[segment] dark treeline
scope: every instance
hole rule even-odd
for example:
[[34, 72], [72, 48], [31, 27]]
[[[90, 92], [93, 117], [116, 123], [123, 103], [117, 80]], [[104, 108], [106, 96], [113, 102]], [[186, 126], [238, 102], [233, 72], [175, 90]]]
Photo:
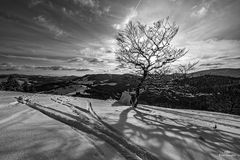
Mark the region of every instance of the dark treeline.
[[[163, 107], [176, 108], [193, 109], [211, 111], [228, 113], [240, 115], [240, 78], [236, 78], [223, 76], [205, 75], [204, 76], [185, 78], [170, 78], [170, 76], [164, 77], [153, 85], [151, 83], [145, 84], [141, 90], [139, 101], [142, 104], [154, 105]], [[123, 91], [132, 91], [136, 86], [139, 77], [128, 74], [121, 75], [113, 74], [97, 74], [95, 75], [88, 75], [81, 77], [59, 77], [37, 76], [13, 75], [8, 75], [0, 76], [0, 86], [1, 90], [40, 93], [56, 94], [55, 90], [58, 89], [72, 88], [78, 85], [85, 86], [85, 89], [82, 93], [78, 92], [71, 96], [76, 96], [100, 99], [119, 99]]]

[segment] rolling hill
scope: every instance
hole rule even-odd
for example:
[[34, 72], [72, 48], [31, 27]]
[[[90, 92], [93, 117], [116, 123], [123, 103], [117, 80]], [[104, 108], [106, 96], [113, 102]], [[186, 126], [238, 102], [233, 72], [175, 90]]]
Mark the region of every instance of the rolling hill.
[[[240, 93], [240, 78], [237, 77], [238, 69], [222, 69], [211, 72], [211, 70], [193, 73], [194, 76], [187, 79], [181, 79], [171, 80], [171, 75], [167, 75], [166, 85], [158, 85], [152, 87], [150, 82], [146, 87], [140, 96], [140, 103], [145, 104], [159, 106], [163, 105], [172, 108], [183, 108], [213, 111], [236, 114], [240, 114], [240, 97], [238, 96]], [[94, 74], [90, 75], [86, 75], [81, 77], [72, 76], [68, 77], [54, 77], [40, 76], [18, 75], [4, 75], [0, 76], [0, 90], [17, 91], [35, 93], [41, 93], [59, 95], [64, 95], [76, 97], [82, 97], [100, 99], [104, 100], [111, 99], [119, 100], [123, 91], [132, 90], [134, 89], [138, 81], [138, 77], [130, 74]], [[226, 75], [231, 73], [232, 76], [222, 76]], [[211, 75], [212, 74], [219, 74], [223, 75]]]
[[231, 77], [240, 78], [240, 69], [238, 68], [225, 68], [221, 69], [213, 69], [205, 70], [196, 72], [189, 74], [195, 77], [200, 76], [209, 75], [222, 76]]

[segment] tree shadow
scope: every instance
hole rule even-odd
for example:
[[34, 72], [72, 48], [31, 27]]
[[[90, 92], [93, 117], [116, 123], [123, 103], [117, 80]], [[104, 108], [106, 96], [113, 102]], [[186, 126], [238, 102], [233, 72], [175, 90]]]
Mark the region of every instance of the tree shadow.
[[[3, 138], [6, 143], [0, 147], [1, 152], [0, 159], [5, 159], [13, 155], [18, 154], [20, 159], [47, 159], [70, 160], [90, 160], [97, 160], [114, 159], [118, 153], [109, 145], [103, 141], [98, 142], [100, 143], [95, 143], [95, 142], [100, 140], [95, 137], [89, 137], [89, 135], [82, 132], [78, 130], [77, 133], [74, 131], [68, 132], [71, 130], [64, 126], [53, 121], [50, 125], [45, 123], [46, 121], [40, 123], [30, 124], [27, 125], [21, 121], [16, 124], [10, 124], [13, 126], [9, 127], [7, 135], [2, 133], [1, 138]], [[91, 141], [94, 143], [89, 143], [93, 146], [85, 143]], [[13, 127], [18, 125], [20, 127]], [[36, 111], [35, 114], [39, 114]], [[83, 138], [87, 136], [87, 139]], [[104, 149], [108, 149], [107, 151]]]
[[[209, 118], [213, 118], [213, 116], [199, 115], [192, 113], [187, 113], [175, 110], [165, 109], [158, 107], [160, 108], [155, 108], [156, 110], [164, 112], [173, 114], [178, 115], [185, 117], [193, 118], [199, 120], [204, 121], [209, 123], [213, 123], [213, 121], [207, 120], [208, 119], [203, 119], [203, 117]], [[240, 127], [238, 126], [233, 125], [229, 124], [225, 124], [220, 122], [215, 122], [217, 124], [226, 126], [238, 129], [240, 129]], [[224, 119], [237, 122], [240, 122], [240, 121], [236, 121], [235, 119], [224, 118]], [[145, 107], [144, 105], [144, 109], [149, 108], [147, 109], [151, 109], [151, 107], [150, 107], [146, 105]], [[142, 109], [142, 107], [139, 107], [139, 109]], [[223, 116], [224, 115], [218, 114], [219, 115]]]
[[125, 158], [135, 160], [135, 154], [140, 157], [144, 157], [143, 156], [147, 159], [158, 159], [155, 156], [141, 148], [133, 143], [122, 137], [120, 132], [119, 131], [120, 135], [115, 133], [109, 129], [105, 128], [99, 121], [95, 121], [94, 119], [86, 119], [85, 115], [81, 116], [75, 116], [70, 114], [50, 107], [46, 107], [35, 103], [27, 103], [28, 106], [33, 108], [50, 117], [60, 122], [65, 123], [65, 124], [89, 134], [99, 138], [105, 141], [110, 145]]
[[110, 106], [124, 106], [122, 104], [117, 101], [116, 101]]
[[[171, 146], [178, 151], [180, 156], [187, 160], [188, 159], [205, 159], [205, 158], [213, 160], [217, 158], [219, 154], [225, 151], [231, 151], [229, 152], [239, 153], [240, 149], [240, 139], [232, 136], [223, 131], [212, 129], [214, 128], [205, 127], [194, 124], [190, 122], [186, 122], [184, 119], [172, 118], [165, 116], [163, 112], [170, 112], [174, 114], [178, 114], [172, 111], [166, 110], [162, 110], [161, 114], [155, 114], [151, 112], [151, 108], [146, 108], [138, 107], [137, 109], [129, 108], [122, 111], [119, 115], [119, 119], [117, 123], [113, 125], [115, 127], [121, 132], [126, 135], [127, 133], [127, 137], [140, 140], [147, 148], [157, 154], [160, 158], [165, 159], [172, 159], [164, 153], [164, 149], [167, 144]], [[203, 158], [196, 158], [196, 154], [197, 155]], [[143, 127], [142, 123], [147, 127]], [[154, 140], [154, 144], [150, 143]], [[207, 147], [208, 151], [204, 151]], [[135, 123], [136, 119], [138, 122]]]
[[121, 102], [116, 101], [110, 106], [129, 106], [131, 105], [126, 105], [119, 103]]

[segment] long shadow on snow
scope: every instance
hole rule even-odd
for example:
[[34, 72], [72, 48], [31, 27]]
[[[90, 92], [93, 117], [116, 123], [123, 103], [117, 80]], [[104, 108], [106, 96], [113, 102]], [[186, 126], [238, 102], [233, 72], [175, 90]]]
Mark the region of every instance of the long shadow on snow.
[[[230, 137], [222, 132], [213, 130], [207, 127], [199, 126], [184, 122], [183, 120], [170, 118], [166, 117], [162, 115], [154, 115], [146, 113], [147, 109], [137, 109], [127, 108], [120, 113], [118, 122], [112, 126], [116, 127], [120, 131], [124, 133], [126, 131], [130, 138], [136, 136], [141, 139], [144, 140], [154, 139], [154, 141], [158, 141], [159, 146], [155, 146], [151, 144], [148, 145], [151, 150], [159, 155], [163, 159], [168, 159], [170, 158], [161, 153], [164, 146], [164, 142], [167, 142], [179, 150], [183, 157], [186, 156], [190, 159], [195, 159], [193, 156], [196, 154], [189, 154], [193, 152], [197, 154], [202, 154], [210, 160], [215, 159], [211, 154], [203, 150], [202, 146], [212, 149], [212, 153], [217, 156], [221, 153], [225, 151], [231, 151], [237, 153], [240, 149], [240, 141], [238, 138]], [[133, 123], [127, 122], [129, 113], [133, 114], [135, 118], [148, 126], [154, 126], [154, 129], [146, 129]], [[197, 142], [199, 150], [191, 147], [185, 139], [185, 138], [189, 138]], [[173, 122], [177, 125], [170, 124], [165, 122]], [[171, 136], [167, 133], [172, 133], [177, 136]]]
[[[93, 124], [93, 123], [86, 119], [84, 115], [80, 119], [76, 116], [48, 107], [46, 107], [35, 103], [33, 104], [29, 104], [27, 105], [39, 111], [48, 116], [61, 122], [71, 126], [84, 132], [86, 132], [102, 139], [108, 143], [115, 148], [118, 152], [122, 154], [122, 156], [129, 160], [136, 160], [135, 155], [136, 153], [140, 158], [145, 157], [145, 159], [157, 160], [158, 158], [154, 155], [141, 148], [138, 147], [140, 146], [135, 145], [131, 142], [127, 141], [122, 137], [111, 132], [108, 132], [104, 129], [100, 127]], [[60, 112], [60, 115], [53, 114], [52, 112], [49, 112], [47, 110], [55, 111], [54, 112], [59, 114]], [[73, 119], [67, 119], [61, 116], [62, 115], [72, 118]], [[82, 123], [78, 123], [79, 119]], [[48, 109], [44, 110], [43, 108]], [[132, 152], [130, 154], [129, 150], [130, 151]]]
[[[193, 118], [194, 116], [194, 120], [195, 119], [203, 121], [210, 123], [212, 123], [212, 121], [202, 118], [204, 117], [208, 118], [212, 118], [214, 117], [203, 115], [197, 115], [193, 113], [186, 113], [175, 110], [163, 109], [162, 110], [159, 106], [159, 108], [155, 108], [155, 109], [160, 111], [169, 113], [182, 116], [185, 117]], [[219, 123], [221, 122], [214, 122], [217, 124], [226, 126], [238, 129], [240, 129], [240, 127], [229, 124]], [[224, 119], [237, 122], [240, 122], [240, 121], [230, 119], [224, 118]], [[151, 108], [148, 106], [143, 106], [146, 108]], [[217, 114], [217, 115], [221, 115], [222, 116], [221, 114]]]

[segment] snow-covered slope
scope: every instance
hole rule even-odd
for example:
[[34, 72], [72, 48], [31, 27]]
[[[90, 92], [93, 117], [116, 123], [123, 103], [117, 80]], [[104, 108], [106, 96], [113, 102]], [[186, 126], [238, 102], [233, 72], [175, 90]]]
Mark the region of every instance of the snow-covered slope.
[[[52, 119], [45, 115], [25, 105], [17, 103], [13, 96], [18, 96], [23, 95], [22, 93], [6, 92], [0, 92], [0, 160], [80, 160], [100, 160], [111, 159], [120, 160], [124, 158], [109, 145], [102, 140], [92, 136], [90, 136], [83, 132], [74, 129], [57, 121]], [[41, 95], [38, 99], [44, 101], [49, 99], [49, 95]], [[66, 109], [59, 106], [50, 106], [62, 110]]]
[[90, 101], [93, 109], [101, 119], [109, 124], [120, 132], [130, 141], [140, 146], [150, 152], [161, 160], [218, 160], [230, 158], [235, 159], [239, 159], [240, 149], [240, 116], [202, 111], [182, 110], [170, 109], [152, 106], [140, 105], [138, 109], [134, 110], [127, 106], [123, 106], [111, 100], [104, 101], [94, 99], [78, 98], [63, 96], [29, 94], [12, 92], [0, 92], [0, 159], [78, 159], [85, 160], [104, 159], [108, 160], [117, 159], [124, 159], [124, 156], [102, 139], [69, 126], [51, 118], [28, 106], [16, 102], [15, 96], [27, 96], [31, 102], [55, 111], [58, 114], [67, 113], [68, 116], [74, 115], [73, 110], [69, 109], [69, 104], [79, 107], [86, 110]]

